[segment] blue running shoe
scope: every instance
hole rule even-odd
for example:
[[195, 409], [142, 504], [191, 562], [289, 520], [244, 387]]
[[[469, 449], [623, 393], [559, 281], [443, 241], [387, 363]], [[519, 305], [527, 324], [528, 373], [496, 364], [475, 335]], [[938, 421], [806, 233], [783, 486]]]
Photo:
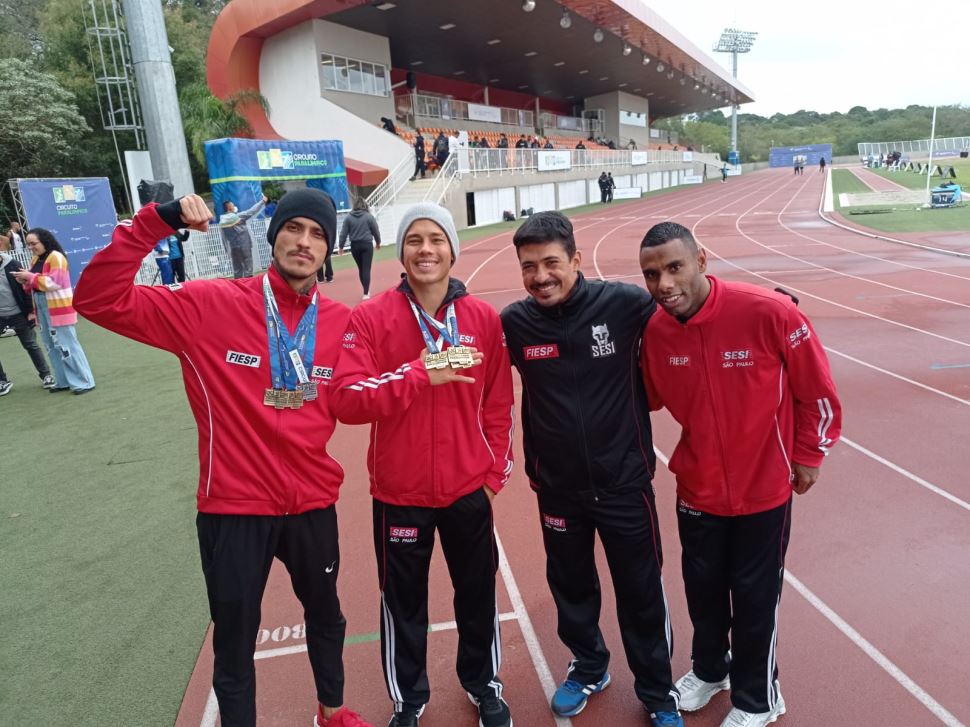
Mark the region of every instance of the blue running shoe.
[[611, 680], [610, 676], [607, 672], [597, 683], [584, 685], [571, 679], [566, 679], [556, 691], [551, 702], [551, 709], [557, 715], [563, 717], [571, 717], [577, 715], [585, 708], [589, 696], [601, 692], [609, 685]]
[[651, 723], [652, 727], [684, 727], [684, 722], [678, 711], [658, 711], [650, 714]]

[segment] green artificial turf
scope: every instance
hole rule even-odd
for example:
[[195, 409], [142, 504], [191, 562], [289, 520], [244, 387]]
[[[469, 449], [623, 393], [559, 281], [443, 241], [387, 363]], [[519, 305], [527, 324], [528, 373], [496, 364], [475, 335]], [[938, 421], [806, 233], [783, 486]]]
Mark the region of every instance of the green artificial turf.
[[[842, 207], [839, 203], [839, 194], [868, 192], [872, 190], [847, 169], [836, 169], [831, 173], [836, 209], [847, 219], [856, 224], [881, 232], [965, 232], [970, 230], [970, 204], [963, 202], [960, 206], [949, 208], [922, 208], [916, 204], [879, 205]], [[925, 186], [925, 178], [909, 172], [899, 172], [891, 173], [880, 170], [872, 170], [889, 179], [917, 189]], [[937, 186], [941, 179], [935, 178], [932, 186]], [[969, 192], [964, 192], [964, 199], [970, 198]], [[970, 167], [966, 174], [970, 177]]]
[[197, 464], [195, 428], [182, 389], [178, 363], [173, 356], [130, 341], [81, 321], [77, 331], [97, 379], [96, 391], [82, 396], [44, 391], [16, 337], [0, 339], [0, 358], [14, 389], [0, 401], [5, 440], [0, 497], [0, 611], [5, 632], [0, 658], [0, 724], [157, 725], [173, 723], [206, 631], [208, 615], [194, 527]]

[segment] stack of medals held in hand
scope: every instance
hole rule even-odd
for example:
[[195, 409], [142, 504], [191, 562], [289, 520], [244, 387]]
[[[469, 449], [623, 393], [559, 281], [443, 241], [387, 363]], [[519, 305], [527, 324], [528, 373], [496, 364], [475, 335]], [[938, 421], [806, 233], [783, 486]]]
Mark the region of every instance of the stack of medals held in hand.
[[[424, 364], [426, 369], [444, 369], [450, 367], [455, 369], [472, 367], [474, 363], [472, 349], [461, 344], [454, 302], [450, 303], [447, 309], [444, 323], [438, 321], [409, 298], [410, 305], [417, 321], [428, 351]], [[440, 336], [436, 343], [431, 328]], [[442, 350], [444, 342], [449, 343], [449, 348]]]
[[311, 302], [301, 319], [294, 334], [290, 336], [279, 314], [279, 310], [267, 274], [263, 281], [264, 302], [266, 311], [269, 352], [273, 387], [265, 390], [263, 404], [278, 409], [300, 409], [304, 402], [316, 400], [318, 394], [316, 382], [310, 380], [308, 372], [312, 372], [317, 318], [317, 292], [313, 296]]

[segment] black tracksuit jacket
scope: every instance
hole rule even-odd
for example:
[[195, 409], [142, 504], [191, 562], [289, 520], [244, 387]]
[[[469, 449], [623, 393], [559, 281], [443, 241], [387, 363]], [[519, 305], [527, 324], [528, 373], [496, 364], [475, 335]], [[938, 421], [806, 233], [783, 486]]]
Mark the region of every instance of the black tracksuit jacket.
[[501, 313], [509, 354], [523, 381], [522, 410], [526, 472], [533, 486], [578, 499], [599, 499], [611, 494], [649, 487], [655, 467], [647, 402], [639, 368], [639, 352], [644, 326], [657, 306], [648, 292], [637, 286], [614, 282], [588, 281], [581, 274], [565, 303], [544, 309], [530, 297], [507, 306]]

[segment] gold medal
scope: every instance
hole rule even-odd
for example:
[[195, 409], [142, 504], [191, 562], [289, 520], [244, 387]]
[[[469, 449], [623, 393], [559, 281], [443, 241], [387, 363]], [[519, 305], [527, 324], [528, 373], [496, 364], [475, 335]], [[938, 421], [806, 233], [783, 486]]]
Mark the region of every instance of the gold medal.
[[446, 352], [438, 352], [436, 353], [429, 353], [425, 359], [424, 364], [426, 369], [442, 369], [446, 368], [450, 365], [449, 360], [449, 354]]
[[266, 389], [264, 393], [264, 405], [273, 407], [278, 410], [287, 409], [298, 409], [302, 407], [304, 399], [304, 392], [301, 390], [292, 391], [277, 389]]
[[471, 349], [466, 346], [453, 346], [447, 350], [448, 359], [449, 365], [453, 368], [469, 368], [474, 365], [474, 361]]

